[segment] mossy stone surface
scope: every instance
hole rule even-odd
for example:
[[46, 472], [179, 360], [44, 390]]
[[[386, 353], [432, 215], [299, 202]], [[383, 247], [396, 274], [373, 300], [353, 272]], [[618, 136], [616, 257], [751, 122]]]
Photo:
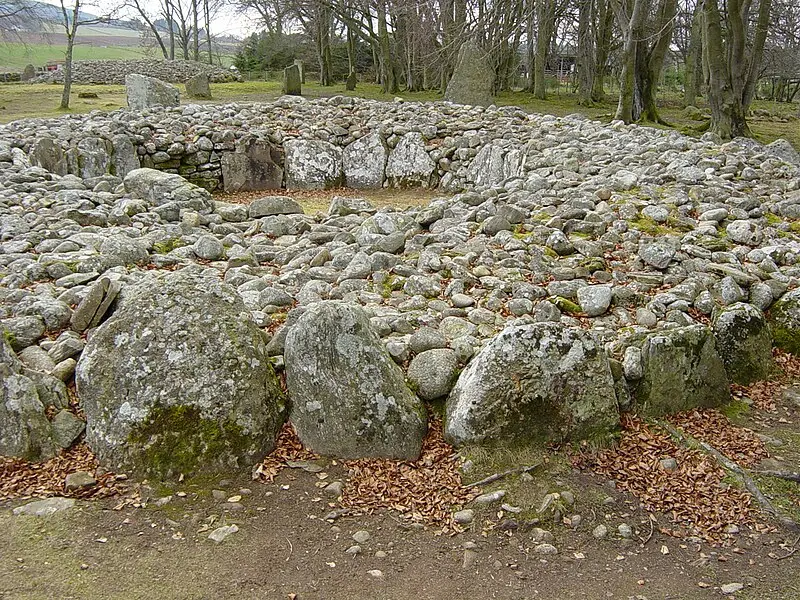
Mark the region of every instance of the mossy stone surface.
[[717, 349], [723, 361], [729, 380], [734, 383], [745, 385], [768, 378], [774, 365], [772, 354], [772, 338], [765, 317], [759, 309], [747, 303], [737, 303], [719, 310], [715, 316], [713, 327]]
[[773, 305], [769, 312], [769, 324], [775, 346], [793, 354], [800, 354], [800, 288], [787, 293]]

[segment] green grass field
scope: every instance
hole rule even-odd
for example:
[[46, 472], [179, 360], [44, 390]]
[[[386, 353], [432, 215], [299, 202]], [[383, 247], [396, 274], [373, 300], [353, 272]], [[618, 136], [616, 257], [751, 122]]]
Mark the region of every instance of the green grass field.
[[[58, 108], [62, 89], [61, 85], [16, 83], [12, 84], [0, 84], [0, 123], [27, 117], [48, 117], [63, 114]], [[527, 92], [504, 92], [497, 99], [498, 105], [515, 105], [527, 111], [562, 116], [576, 112], [601, 121], [611, 121], [616, 105], [616, 99], [609, 93], [607, 102], [590, 108], [578, 106], [576, 96], [561, 89], [560, 93], [552, 93], [547, 100], [537, 100]], [[797, 105], [756, 100], [751, 108], [770, 112], [771, 118], [755, 117], [749, 120], [755, 138], [765, 144], [783, 136], [800, 150], [800, 121], [781, 122], [775, 119], [797, 114]], [[115, 85], [95, 86], [87, 85], [74, 85], [70, 113], [85, 113], [94, 110], [111, 111], [125, 106], [124, 86]], [[281, 95], [281, 84], [275, 81], [252, 81], [243, 83], [212, 84], [212, 94], [216, 103], [270, 101]], [[328, 97], [336, 95], [346, 95], [388, 101], [393, 100], [393, 95], [383, 94], [377, 84], [359, 83], [356, 92], [347, 92], [342, 84], [325, 87], [309, 82], [303, 88], [303, 95], [308, 98]], [[678, 130], [691, 135], [699, 135], [696, 130], [699, 123], [685, 119], [678, 97], [667, 94], [660, 105], [662, 116]], [[397, 94], [408, 101], [430, 101], [440, 99], [440, 93], [428, 92], [403, 93]], [[99, 99], [77, 99], [80, 91], [92, 91], [99, 95]], [[193, 102], [184, 98], [185, 103]]]
[[[42, 66], [51, 61], [63, 60], [65, 50], [62, 45], [54, 44], [36, 44], [0, 43], [0, 72], [7, 72], [22, 71], [27, 64]], [[132, 59], [147, 57], [140, 47], [95, 46], [78, 43], [74, 48], [74, 60], [109, 59]]]

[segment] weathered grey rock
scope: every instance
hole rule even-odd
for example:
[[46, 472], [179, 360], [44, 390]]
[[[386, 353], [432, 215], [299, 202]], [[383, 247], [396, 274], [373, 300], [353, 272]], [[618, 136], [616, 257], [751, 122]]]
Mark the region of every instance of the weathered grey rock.
[[529, 325], [507, 327], [480, 351], [461, 374], [447, 401], [444, 437], [454, 444], [486, 443], [497, 444], [524, 442], [543, 443], [568, 439], [604, 438], [618, 424], [618, 413], [613, 380], [608, 360], [603, 350], [586, 332], [553, 323], [538, 323]]
[[343, 181], [342, 150], [338, 147], [323, 141], [299, 139], [291, 139], [284, 143], [286, 154], [286, 189], [325, 189], [342, 186]]
[[784, 294], [772, 307], [769, 312], [769, 324], [775, 346], [794, 354], [800, 354], [800, 288]]
[[675, 249], [671, 246], [664, 243], [656, 242], [641, 245], [639, 249], [639, 255], [645, 263], [657, 269], [666, 269], [669, 265], [676, 253]]
[[185, 85], [187, 97], [194, 99], [212, 99], [209, 77], [207, 73], [199, 73], [186, 81]]
[[411, 132], [402, 136], [396, 147], [390, 153], [386, 167], [386, 177], [391, 187], [431, 187], [433, 183], [433, 176], [437, 165], [425, 150], [423, 138], [419, 132]]
[[800, 153], [793, 147], [791, 143], [784, 139], [780, 138], [765, 146], [765, 153], [768, 155], [773, 156], [783, 161], [793, 165], [800, 166]]
[[102, 243], [100, 247], [100, 254], [103, 265], [106, 269], [119, 266], [129, 266], [145, 264], [148, 262], [150, 257], [145, 243], [138, 239], [128, 237], [124, 235], [113, 235], [106, 238]]
[[180, 105], [180, 94], [177, 88], [156, 78], [137, 74], [130, 74], [125, 77], [126, 96], [128, 107], [133, 110], [139, 110], [159, 105], [167, 107]]
[[587, 316], [592, 317], [598, 316], [604, 314], [608, 309], [612, 300], [612, 287], [603, 285], [592, 285], [579, 288], [577, 292], [578, 303]]
[[27, 64], [24, 68], [20, 76], [20, 81], [25, 82], [30, 80], [36, 77], [36, 70], [35, 66], [31, 64]]
[[193, 250], [196, 256], [201, 259], [214, 261], [221, 260], [224, 256], [224, 247], [221, 241], [213, 235], [203, 235], [193, 244]]
[[728, 380], [723, 362], [716, 348], [714, 337], [709, 327], [701, 325], [691, 325], [652, 334], [646, 338], [642, 347], [642, 357], [643, 375], [635, 389], [634, 398], [639, 412], [649, 416], [658, 416], [699, 407], [714, 407], [726, 402], [730, 397]]
[[292, 403], [291, 419], [304, 445], [322, 454], [346, 458], [380, 457], [406, 459], [418, 458], [426, 428], [425, 412], [421, 403], [406, 385], [402, 372], [385, 351], [377, 336], [370, 326], [368, 317], [359, 306], [338, 302], [321, 302], [310, 306], [288, 333], [286, 340], [285, 357], [287, 384]]
[[763, 240], [763, 234], [760, 227], [756, 223], [749, 220], [735, 220], [726, 227], [726, 231], [729, 238], [736, 243], [757, 246]]
[[85, 429], [85, 422], [77, 417], [76, 415], [68, 410], [63, 409], [53, 417], [52, 424], [53, 438], [60, 448], [68, 448], [75, 442]]
[[101, 321], [115, 301], [121, 288], [119, 282], [109, 280], [106, 276], [92, 285], [88, 293], [73, 312], [71, 319], [71, 326], [75, 331], [82, 332], [92, 327], [99, 325]]
[[384, 181], [388, 155], [388, 151], [383, 139], [379, 133], [373, 133], [356, 140], [344, 148], [342, 154], [345, 185], [350, 188], [359, 189], [377, 189], [382, 187]]
[[278, 382], [270, 366], [262, 333], [253, 323], [237, 293], [214, 276], [197, 269], [185, 269], [156, 280], [146, 281], [127, 294], [111, 318], [95, 331], [79, 361], [76, 373], [77, 390], [87, 419], [87, 442], [101, 461], [111, 467], [167, 477], [185, 473], [247, 468], [271, 450], [282, 420], [283, 402]]
[[130, 172], [141, 167], [137, 152], [130, 137], [124, 134], [113, 135], [111, 142], [112, 150], [112, 157], [111, 172], [119, 178], [123, 178]]
[[419, 397], [425, 400], [434, 400], [448, 395], [456, 382], [459, 371], [458, 359], [455, 351], [447, 348], [427, 350], [416, 355], [411, 362], [408, 369], [407, 375], [409, 382]]
[[13, 515], [25, 515], [41, 517], [47, 517], [58, 512], [72, 508], [75, 504], [75, 500], [71, 498], [57, 497], [52, 497], [46, 499], [33, 501], [13, 509]]
[[468, 40], [461, 45], [453, 74], [446, 89], [444, 99], [459, 104], [482, 106], [488, 106], [492, 104], [492, 91], [495, 74], [485, 54], [474, 41]]
[[81, 139], [77, 144], [78, 166], [81, 178], [90, 178], [103, 176], [111, 171], [111, 163], [112, 146], [111, 142], [102, 138], [92, 136]]
[[774, 365], [772, 357], [772, 340], [767, 322], [762, 312], [750, 304], [738, 303], [721, 309], [715, 317], [713, 327], [717, 349], [724, 363], [728, 378], [731, 382], [746, 385], [767, 378]]
[[300, 96], [302, 92], [301, 87], [301, 77], [300, 68], [294, 64], [287, 67], [283, 70], [282, 91], [284, 95], [291, 95]]
[[261, 218], [267, 216], [290, 214], [303, 214], [304, 212], [301, 206], [293, 199], [287, 196], [268, 196], [253, 200], [248, 209], [250, 219]]
[[377, 209], [368, 201], [362, 198], [354, 198], [350, 197], [334, 196], [331, 200], [328, 210], [328, 214], [332, 216], [336, 215], [341, 216], [345, 216], [354, 214], [365, 213], [374, 214]]
[[254, 136], [249, 136], [237, 142], [236, 151], [223, 153], [221, 163], [223, 187], [228, 192], [282, 189], [284, 175], [282, 150], [268, 141]]
[[524, 160], [524, 153], [520, 147], [509, 148], [492, 143], [484, 146], [471, 162], [466, 174], [467, 180], [478, 185], [497, 185], [509, 178], [520, 176], [522, 172], [522, 164]]
[[173, 203], [181, 209], [190, 209], [205, 214], [212, 212], [214, 207], [213, 202], [208, 191], [192, 184], [179, 175], [171, 174], [148, 168], [140, 168], [130, 172], [124, 177], [123, 182], [125, 191], [133, 196], [147, 201], [156, 206], [162, 206]]
[[348, 76], [346, 82], [346, 91], [354, 91], [356, 88], [358, 79], [357, 75], [355, 71], [351, 71]]
[[83, 471], [79, 471], [77, 472], [71, 473], [66, 476], [64, 484], [64, 488], [66, 492], [73, 492], [96, 485], [97, 482], [90, 472]]
[[24, 458], [30, 460], [43, 460], [51, 457], [57, 452], [52, 437], [52, 427], [45, 414], [45, 406], [40, 398], [36, 382], [28, 376], [22, 364], [17, 358], [4, 338], [0, 338], [0, 455]]
[[3, 336], [15, 351], [19, 351], [36, 343], [45, 334], [45, 322], [41, 316], [19, 316], [0, 321], [0, 330], [2, 330]]
[[58, 141], [48, 137], [39, 137], [34, 143], [30, 153], [31, 163], [41, 167], [51, 172], [62, 176], [66, 175], [68, 171], [68, 167], [65, 155]]

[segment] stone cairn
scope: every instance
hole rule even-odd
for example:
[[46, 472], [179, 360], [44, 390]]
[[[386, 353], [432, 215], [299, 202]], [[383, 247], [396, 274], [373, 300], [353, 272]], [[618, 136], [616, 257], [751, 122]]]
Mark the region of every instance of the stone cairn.
[[[541, 444], [584, 439], [603, 441], [616, 431], [621, 409], [655, 416], [729, 401], [729, 383], [748, 383], [772, 369], [772, 347], [800, 350], [800, 241], [791, 224], [800, 216], [800, 156], [784, 141], [765, 146], [749, 140], [692, 139], [671, 131], [529, 114], [515, 108], [372, 102], [340, 97], [315, 101], [288, 96], [270, 104], [162, 107], [12, 122], [0, 130], [0, 454], [39, 460], [71, 445], [81, 434], [106, 467], [154, 477], [249, 468], [274, 446], [275, 435], [288, 417], [309, 449], [335, 457], [418, 457], [427, 421], [425, 401], [445, 400], [445, 437], [454, 444]], [[246, 205], [216, 199], [189, 179], [216, 182], [226, 189], [303, 189], [431, 186], [441, 193], [426, 206], [377, 209], [364, 199], [334, 197], [326, 211], [309, 214], [292, 198], [268, 193]], [[74, 379], [84, 419], [70, 409], [66, 387]], [[278, 383], [278, 371], [285, 371], [288, 399]]]

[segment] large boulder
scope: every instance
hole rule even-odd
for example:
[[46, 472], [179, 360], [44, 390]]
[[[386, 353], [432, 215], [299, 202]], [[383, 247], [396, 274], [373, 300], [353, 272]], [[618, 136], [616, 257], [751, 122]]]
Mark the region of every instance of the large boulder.
[[388, 155], [388, 151], [380, 133], [373, 133], [356, 140], [343, 149], [343, 162], [345, 185], [350, 188], [359, 189], [379, 189], [383, 186]]
[[641, 348], [642, 376], [634, 390], [634, 397], [638, 412], [650, 416], [658, 416], [701, 407], [715, 407], [730, 399], [729, 384], [724, 364], [717, 350], [713, 333], [709, 327], [702, 325], [692, 325], [667, 330], [647, 336]]
[[284, 175], [282, 150], [268, 141], [254, 136], [248, 136], [239, 141], [235, 152], [223, 152], [221, 162], [223, 186], [226, 192], [267, 190], [274, 189], [282, 189]]
[[299, 96], [301, 95], [301, 80], [302, 82], [300, 67], [297, 65], [293, 64], [283, 70], [283, 77], [282, 90], [283, 94]]
[[128, 107], [133, 110], [140, 110], [158, 105], [167, 107], [180, 105], [180, 94], [177, 88], [156, 78], [138, 74], [128, 74], [125, 78], [126, 95]]
[[729, 380], [735, 383], [746, 385], [768, 377], [774, 365], [772, 355], [772, 339], [766, 319], [759, 309], [747, 303], [736, 303], [720, 310], [714, 319], [713, 328], [717, 349], [723, 361]]
[[183, 473], [209, 472], [249, 468], [271, 450], [283, 416], [283, 396], [267, 356], [264, 335], [253, 322], [239, 295], [214, 274], [190, 267], [158, 279], [148, 279], [123, 295], [119, 308], [91, 337], [76, 368], [77, 391], [87, 420], [86, 441], [102, 462], [112, 468], [162, 477], [173, 477]]
[[339, 187], [343, 184], [343, 173], [342, 152], [340, 148], [330, 143], [316, 140], [292, 139], [284, 143], [286, 154], [285, 164], [287, 189], [325, 189]]
[[390, 154], [386, 166], [386, 177], [392, 187], [431, 187], [434, 183], [433, 178], [436, 168], [436, 164], [425, 149], [424, 141], [420, 132], [409, 132], [402, 137]]
[[68, 170], [68, 166], [64, 152], [58, 140], [48, 137], [38, 137], [33, 144], [30, 153], [30, 159], [32, 164], [43, 168], [55, 174], [63, 176], [67, 174]]
[[188, 79], [185, 84], [186, 93], [189, 98], [196, 99], [212, 99], [209, 77], [207, 73], [198, 73], [198, 74]]
[[170, 203], [174, 203], [181, 209], [189, 209], [205, 214], [213, 212], [214, 204], [208, 191], [189, 182], [179, 175], [171, 174], [148, 168], [140, 168], [129, 172], [123, 179], [123, 183], [125, 191], [137, 198], [148, 201], [155, 206], [160, 206]]
[[110, 172], [112, 162], [111, 158], [112, 150], [112, 143], [99, 137], [85, 137], [78, 142], [77, 147], [77, 151], [79, 174], [83, 179], [90, 178], [99, 177]]
[[467, 180], [478, 185], [497, 185], [509, 178], [521, 176], [525, 157], [523, 150], [518, 147], [505, 147], [495, 143], [491, 143], [484, 146], [473, 159], [467, 171]]
[[488, 106], [492, 104], [492, 91], [495, 75], [494, 71], [489, 62], [485, 53], [479, 48], [475, 42], [470, 40], [462, 44], [459, 51], [455, 69], [446, 89], [444, 100], [459, 104], [482, 106]]
[[769, 323], [775, 346], [794, 354], [800, 354], [800, 289], [795, 289], [783, 295], [771, 308], [769, 312]]
[[602, 440], [617, 426], [619, 418], [613, 378], [606, 354], [588, 333], [578, 328], [569, 328], [557, 323], [537, 323], [507, 327], [490, 341], [472, 360], [460, 376], [446, 403], [445, 438], [455, 445], [476, 444], [513, 444], [560, 442], [566, 440], [591, 439]]
[[420, 401], [406, 385], [402, 370], [393, 362], [370, 325], [369, 317], [360, 306], [338, 302], [321, 302], [310, 306], [288, 333], [285, 344], [285, 357], [287, 384], [292, 406], [290, 417], [304, 445], [321, 454], [349, 459], [379, 457], [412, 460], [419, 456], [426, 429], [425, 411]]
[[36, 383], [16, 356], [0, 330], [0, 455], [24, 458], [30, 460], [41, 460], [49, 458], [55, 454], [57, 447], [53, 439], [52, 427], [45, 414], [45, 404], [40, 397], [39, 390]]

